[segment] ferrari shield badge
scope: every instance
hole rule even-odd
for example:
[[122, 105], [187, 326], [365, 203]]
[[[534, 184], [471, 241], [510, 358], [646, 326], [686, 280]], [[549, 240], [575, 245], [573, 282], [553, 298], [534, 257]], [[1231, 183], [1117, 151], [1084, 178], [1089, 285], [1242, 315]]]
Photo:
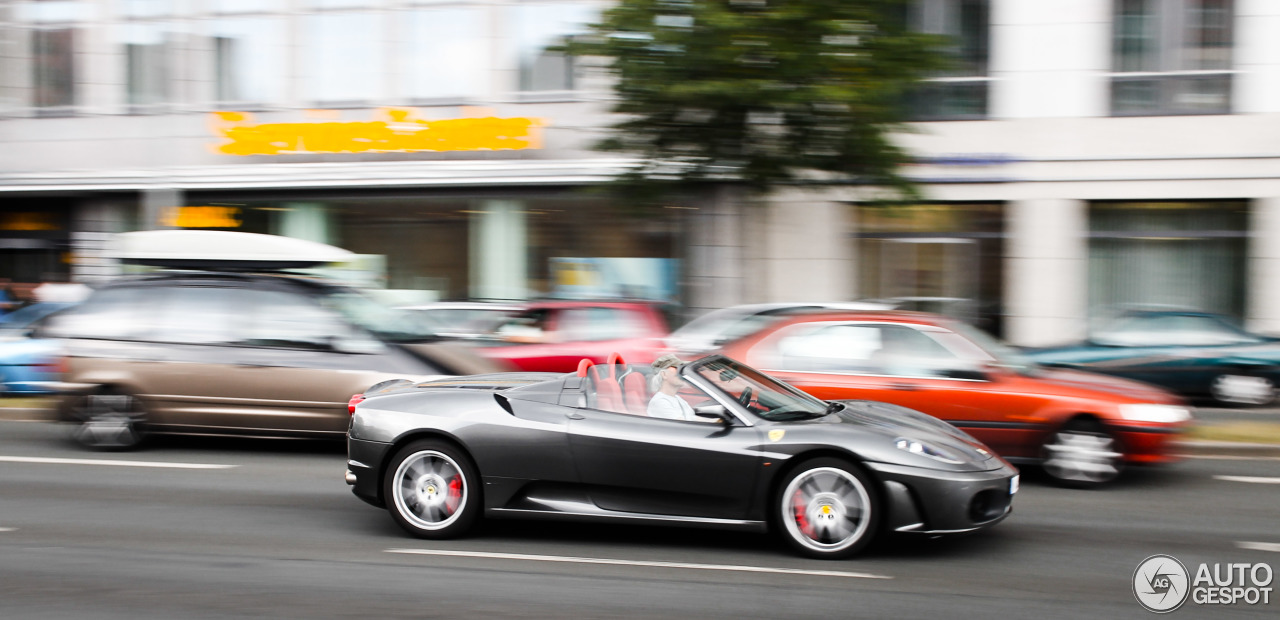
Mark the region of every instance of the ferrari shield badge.
[[768, 432], [768, 436], [771, 441], [774, 442], [780, 441], [784, 436], [786, 432], [785, 430], [775, 429], [777, 430], [771, 430]]

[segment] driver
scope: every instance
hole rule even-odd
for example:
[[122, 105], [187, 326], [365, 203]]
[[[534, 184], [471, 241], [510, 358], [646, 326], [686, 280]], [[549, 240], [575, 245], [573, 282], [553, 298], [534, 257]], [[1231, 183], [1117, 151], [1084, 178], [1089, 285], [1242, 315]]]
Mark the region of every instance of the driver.
[[692, 421], [698, 421], [691, 405], [678, 395], [679, 390], [687, 384], [679, 376], [679, 369], [684, 363], [674, 354], [665, 354], [651, 364], [655, 372], [651, 380], [651, 387], [656, 391], [647, 406], [647, 415], [651, 417]]

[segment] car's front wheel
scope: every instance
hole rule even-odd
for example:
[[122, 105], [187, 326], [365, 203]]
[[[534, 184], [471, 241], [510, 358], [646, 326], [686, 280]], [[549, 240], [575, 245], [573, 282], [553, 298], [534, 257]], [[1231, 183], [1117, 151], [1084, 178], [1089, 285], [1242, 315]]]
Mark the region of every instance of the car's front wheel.
[[384, 494], [392, 517], [408, 532], [418, 537], [434, 539], [456, 537], [466, 532], [478, 518], [482, 509], [482, 494], [478, 473], [467, 455], [451, 444], [437, 440], [419, 440], [400, 449], [389, 463], [384, 481]]
[[836, 559], [849, 557], [865, 549], [877, 533], [880, 516], [880, 506], [870, 478], [852, 463], [834, 458], [820, 458], [803, 463], [790, 472], [783, 480], [774, 501], [775, 519], [784, 538], [791, 547], [804, 555], [817, 558]]
[[71, 436], [74, 441], [85, 447], [97, 450], [127, 450], [135, 448], [144, 441], [146, 415], [140, 399], [132, 395], [105, 388], [98, 391], [75, 397], [70, 404], [66, 417], [74, 424]]
[[1229, 406], [1262, 406], [1271, 404], [1276, 400], [1277, 394], [1276, 387], [1272, 381], [1264, 377], [1248, 375], [1241, 373], [1226, 373], [1214, 378], [1210, 386], [1210, 394], [1217, 403]]
[[1042, 468], [1056, 482], [1062, 485], [1081, 488], [1094, 487], [1110, 482], [1120, 475], [1124, 462], [1124, 456], [1116, 439], [1097, 421], [1076, 419], [1069, 422], [1053, 434], [1043, 447], [1044, 457]]

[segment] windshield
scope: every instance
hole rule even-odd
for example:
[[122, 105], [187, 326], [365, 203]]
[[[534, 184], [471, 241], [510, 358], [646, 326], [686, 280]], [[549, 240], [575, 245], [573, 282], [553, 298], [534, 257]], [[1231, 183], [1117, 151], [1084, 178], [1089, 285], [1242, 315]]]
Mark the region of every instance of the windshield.
[[687, 376], [691, 375], [700, 379], [699, 383], [703, 384], [729, 398], [742, 404], [755, 415], [770, 421], [781, 421], [820, 417], [828, 413], [827, 403], [792, 388], [754, 369], [733, 360], [719, 356], [715, 356], [687, 365], [682, 372]]
[[391, 342], [420, 342], [438, 339], [435, 331], [428, 322], [413, 312], [386, 306], [362, 294], [351, 291], [330, 294], [322, 298], [322, 305], [334, 310], [351, 322]]
[[957, 333], [965, 337], [993, 359], [994, 363], [1002, 367], [1024, 374], [1032, 373], [1039, 369], [1039, 365], [1019, 351], [1009, 346], [983, 331], [970, 325], [958, 322], [951, 326]]
[[1091, 338], [1095, 343], [1113, 346], [1206, 346], [1259, 343], [1262, 339], [1246, 332], [1217, 316], [1197, 314], [1161, 313], [1127, 315], [1103, 320], [1101, 325], [1093, 330]]

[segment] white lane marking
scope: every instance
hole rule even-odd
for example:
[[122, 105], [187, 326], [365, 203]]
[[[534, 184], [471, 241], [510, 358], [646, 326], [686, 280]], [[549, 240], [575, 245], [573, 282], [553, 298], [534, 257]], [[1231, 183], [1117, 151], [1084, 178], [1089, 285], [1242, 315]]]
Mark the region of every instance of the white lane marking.
[[867, 573], [762, 567], [750, 566], [699, 564], [686, 563], [574, 557], [534, 555], [502, 553], [412, 549], [387, 549], [388, 553], [500, 559], [570, 563], [672, 568], [705, 570], [748, 572], [871, 579], [891, 579], [894, 577]]
[[11, 532], [16, 531], [16, 528], [0, 527], [0, 532]]
[[1280, 543], [1250, 542], [1246, 541], [1236, 543], [1239, 548], [1252, 550], [1267, 551], [1280, 553]]
[[1265, 477], [1243, 476], [1215, 475], [1214, 478], [1218, 480], [1236, 482], [1267, 484], [1280, 484], [1280, 477]]
[[0, 456], [0, 462], [30, 463], [43, 464], [58, 464], [135, 467], [186, 469], [227, 469], [239, 467], [237, 465], [190, 463], [156, 462], [95, 459], [78, 459], [60, 458]]

